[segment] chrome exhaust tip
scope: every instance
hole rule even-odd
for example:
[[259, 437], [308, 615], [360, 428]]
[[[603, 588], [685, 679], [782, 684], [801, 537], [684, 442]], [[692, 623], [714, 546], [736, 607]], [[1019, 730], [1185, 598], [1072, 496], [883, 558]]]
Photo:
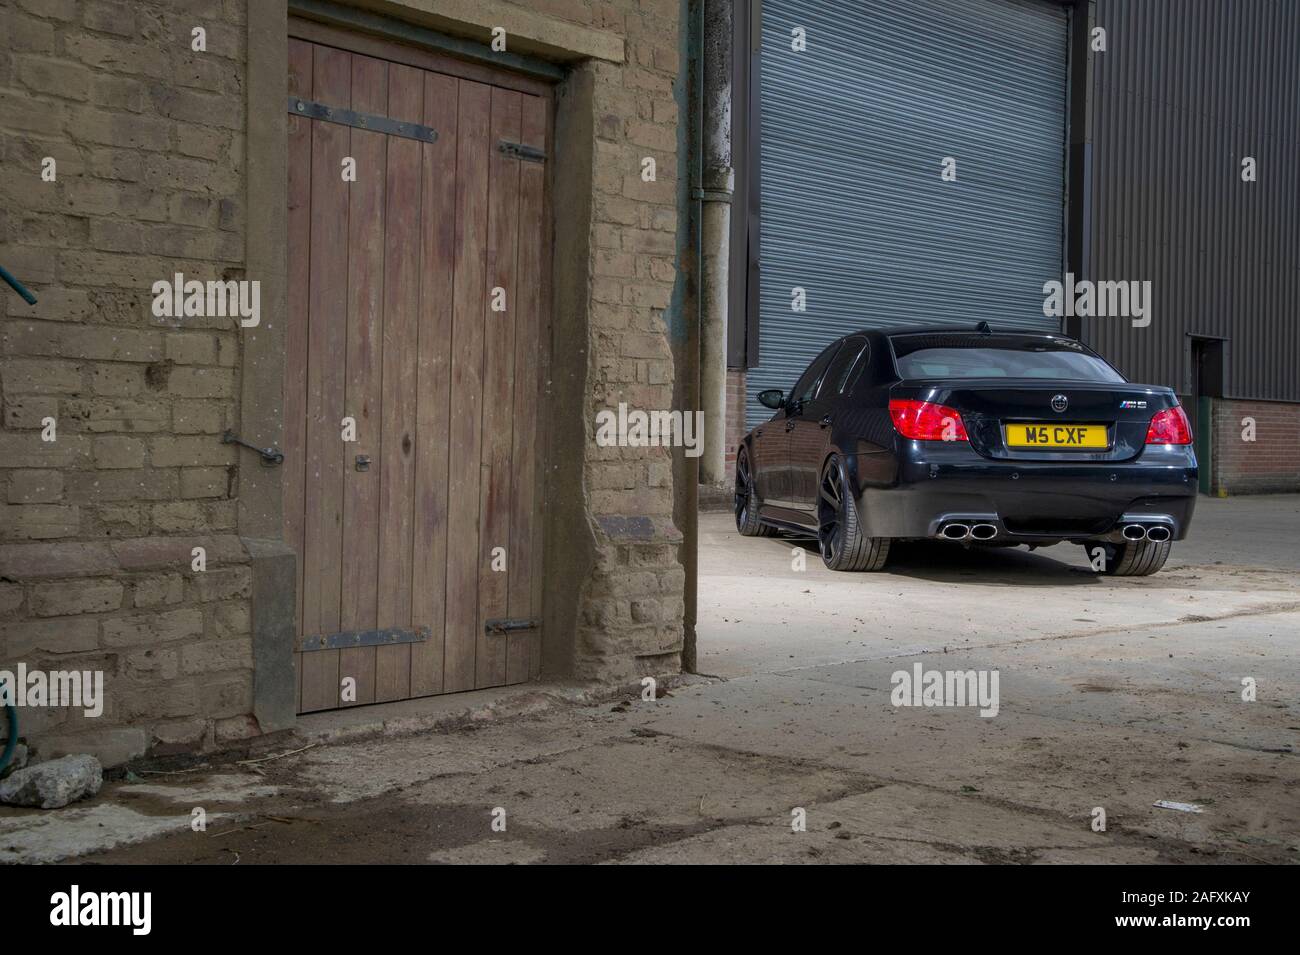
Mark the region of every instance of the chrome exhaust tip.
[[983, 541], [994, 539], [998, 534], [998, 529], [996, 525], [988, 523], [979, 523], [972, 526], [970, 530], [970, 535], [973, 539]]
[[940, 535], [943, 539], [957, 541], [966, 539], [971, 534], [971, 529], [969, 525], [962, 523], [947, 523], [940, 530]]
[[1164, 542], [1171, 539], [1172, 533], [1170, 528], [1164, 525], [1156, 525], [1147, 529], [1146, 534], [1147, 539], [1154, 542]]
[[1146, 538], [1148, 533], [1145, 527], [1139, 524], [1129, 524], [1124, 526], [1122, 532], [1122, 536], [1129, 541], [1140, 541]]

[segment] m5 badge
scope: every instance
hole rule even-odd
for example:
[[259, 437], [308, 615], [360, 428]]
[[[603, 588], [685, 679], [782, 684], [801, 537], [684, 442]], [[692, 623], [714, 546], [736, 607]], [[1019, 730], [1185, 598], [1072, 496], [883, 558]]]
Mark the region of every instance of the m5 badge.
[[1145, 409], [1147, 406], [1147, 401], [1129, 400], [1122, 400], [1119, 405], [1120, 409]]

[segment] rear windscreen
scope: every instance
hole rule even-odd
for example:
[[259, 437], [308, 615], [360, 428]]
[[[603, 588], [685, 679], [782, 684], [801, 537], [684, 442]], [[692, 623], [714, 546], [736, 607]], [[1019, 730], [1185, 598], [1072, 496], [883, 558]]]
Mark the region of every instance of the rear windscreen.
[[969, 338], [952, 335], [917, 335], [892, 338], [899, 376], [904, 379], [951, 378], [982, 378], [1059, 379], [1114, 383], [1122, 383], [1124, 378], [1103, 361], [1085, 350], [1076, 342], [1004, 337]]

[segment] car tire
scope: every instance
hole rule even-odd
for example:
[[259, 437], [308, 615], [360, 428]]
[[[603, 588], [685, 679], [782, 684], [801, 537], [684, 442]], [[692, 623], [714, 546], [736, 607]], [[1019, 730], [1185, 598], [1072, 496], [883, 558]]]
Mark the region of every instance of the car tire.
[[[1171, 541], [1156, 542], [1143, 540], [1110, 545], [1106, 547], [1106, 562], [1101, 572], [1110, 576], [1148, 576], [1159, 572], [1163, 567], [1171, 551]], [[1090, 545], [1086, 545], [1085, 550], [1091, 553]]]
[[845, 571], [878, 571], [885, 565], [891, 544], [891, 538], [875, 538], [864, 535], [853, 495], [845, 492], [848, 487], [847, 475], [840, 457], [833, 454], [824, 465], [818, 487], [818, 545], [824, 563], [830, 570]]
[[761, 522], [758, 511], [758, 502], [752, 468], [747, 450], [743, 446], [737, 454], [735, 474], [735, 502], [734, 506], [737, 530], [742, 536], [753, 537], [763, 537], [772, 536], [776, 533], [775, 529]]

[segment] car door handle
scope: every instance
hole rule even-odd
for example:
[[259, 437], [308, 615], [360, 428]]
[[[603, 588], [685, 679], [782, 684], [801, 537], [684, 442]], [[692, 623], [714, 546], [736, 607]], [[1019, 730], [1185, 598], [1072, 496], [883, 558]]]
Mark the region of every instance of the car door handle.
[[826, 428], [832, 424], [832, 417], [829, 413], [821, 418], [819, 423], [822, 428]]

